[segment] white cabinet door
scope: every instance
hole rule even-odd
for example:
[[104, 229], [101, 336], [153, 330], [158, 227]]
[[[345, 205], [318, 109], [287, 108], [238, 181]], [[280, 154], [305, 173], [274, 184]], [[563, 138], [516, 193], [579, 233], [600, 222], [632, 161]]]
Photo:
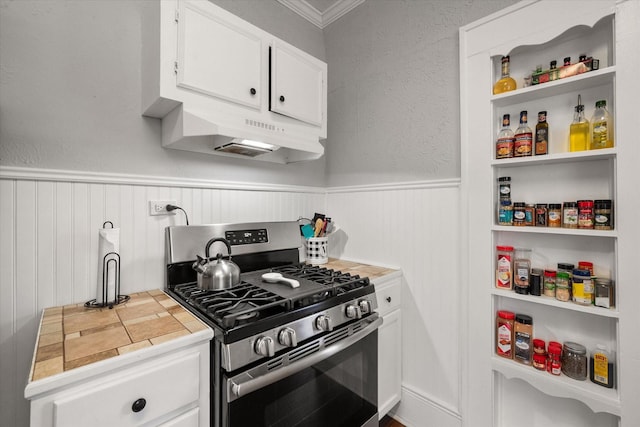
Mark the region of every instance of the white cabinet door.
[[178, 17], [178, 47], [177, 82], [178, 86], [254, 108], [259, 109], [261, 105], [261, 77], [266, 71], [262, 69], [262, 45], [261, 36], [241, 27], [228, 22], [213, 14], [207, 3], [200, 5], [194, 2], [180, 2]]
[[382, 325], [378, 330], [378, 405], [379, 417], [381, 418], [401, 399], [401, 321], [400, 310], [396, 310], [384, 316]]
[[159, 427], [199, 427], [199, 408], [194, 408], [158, 426]]
[[324, 102], [326, 98], [325, 80], [326, 70], [326, 64], [291, 46], [275, 41], [270, 51], [271, 69], [271, 81], [270, 110], [277, 113], [318, 126], [322, 125]]

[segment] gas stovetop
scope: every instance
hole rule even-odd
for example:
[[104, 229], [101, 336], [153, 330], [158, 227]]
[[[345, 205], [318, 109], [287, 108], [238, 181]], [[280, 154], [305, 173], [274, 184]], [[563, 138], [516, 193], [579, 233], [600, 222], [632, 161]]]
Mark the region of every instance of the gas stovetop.
[[[312, 309], [316, 311], [374, 292], [368, 278], [301, 263], [250, 272], [241, 274], [241, 283], [226, 290], [200, 290], [195, 282], [176, 285], [171, 290], [194, 310], [223, 334], [227, 342], [243, 338], [269, 328], [274, 324], [281, 324], [304, 315]], [[262, 280], [262, 275], [268, 272], [277, 272], [288, 278], [297, 279], [300, 285], [297, 289], [282, 283], [268, 283]]]

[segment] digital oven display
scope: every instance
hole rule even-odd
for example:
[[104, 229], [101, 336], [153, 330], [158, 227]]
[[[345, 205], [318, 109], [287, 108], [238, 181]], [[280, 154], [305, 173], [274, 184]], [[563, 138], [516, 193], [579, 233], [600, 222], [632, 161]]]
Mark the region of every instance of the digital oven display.
[[267, 229], [257, 229], [255, 230], [227, 231], [225, 233], [225, 238], [232, 246], [236, 245], [240, 245], [260, 243], [268, 243]]

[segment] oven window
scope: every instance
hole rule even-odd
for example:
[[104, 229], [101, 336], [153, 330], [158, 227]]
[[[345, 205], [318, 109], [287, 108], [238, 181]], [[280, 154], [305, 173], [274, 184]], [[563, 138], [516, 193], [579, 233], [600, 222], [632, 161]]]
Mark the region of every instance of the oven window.
[[377, 413], [377, 330], [344, 350], [308, 368], [229, 403], [222, 417], [226, 419], [225, 427], [295, 427], [357, 427], [362, 426]]

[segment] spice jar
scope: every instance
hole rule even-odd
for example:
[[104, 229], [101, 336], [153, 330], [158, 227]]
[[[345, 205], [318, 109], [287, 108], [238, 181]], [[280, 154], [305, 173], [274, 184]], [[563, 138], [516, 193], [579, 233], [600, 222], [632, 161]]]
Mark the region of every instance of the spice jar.
[[525, 202], [515, 202], [513, 205], [513, 226], [525, 226], [526, 213], [525, 210]]
[[532, 342], [533, 324], [532, 317], [524, 314], [518, 314], [515, 316], [514, 333], [514, 360], [524, 364], [530, 365], [532, 357]]
[[573, 229], [578, 228], [578, 210], [576, 202], [564, 202], [563, 205], [562, 223], [562, 227], [567, 228]]
[[556, 281], [556, 271], [550, 270], [545, 270], [544, 275], [544, 281], [543, 285], [544, 289], [544, 295], [546, 296], [555, 297]]
[[591, 200], [578, 200], [578, 229], [594, 229], [594, 202]]
[[607, 308], [611, 308], [615, 306], [614, 285], [613, 281], [609, 279], [603, 278], [595, 278], [595, 305], [601, 307]]
[[498, 213], [498, 224], [500, 225], [509, 226], [513, 225], [513, 208], [511, 200], [500, 200], [500, 205]]
[[535, 223], [535, 208], [533, 204], [526, 204], [525, 207], [525, 218], [524, 225], [527, 226], [533, 226]]
[[590, 379], [593, 383], [600, 385], [607, 388], [613, 388], [614, 384], [615, 371], [614, 367], [615, 367], [613, 356], [606, 346], [602, 344], [598, 344], [595, 350], [592, 351], [590, 355], [589, 365]]
[[511, 200], [511, 177], [498, 177], [498, 188], [499, 200]]
[[546, 354], [539, 354], [535, 353], [534, 355], [533, 353], [533, 364], [532, 362], [533, 367], [537, 369], [538, 370], [545, 370], [546, 368], [546, 361], [547, 357]]
[[502, 357], [513, 359], [514, 324], [515, 315], [513, 312], [502, 310], [497, 311], [496, 324], [496, 354]]
[[556, 276], [556, 285], [555, 296], [557, 300], [566, 302], [570, 300], [570, 295], [569, 274], [565, 272], [558, 272]]
[[594, 275], [593, 264], [592, 262], [583, 261], [579, 261], [578, 264], [578, 269], [588, 270], [593, 280], [594, 279], [595, 279]]
[[612, 200], [594, 200], [594, 229], [601, 230], [609, 230], [613, 229], [612, 204]]
[[534, 354], [539, 354], [546, 355], [546, 344], [544, 340], [540, 339], [534, 339], [533, 342], [533, 348]]
[[558, 263], [557, 266], [557, 273], [564, 272], [568, 273], [569, 275], [569, 289], [570, 299], [571, 301], [572, 289], [572, 278], [573, 274], [574, 264], [568, 263]]
[[542, 292], [542, 280], [543, 270], [535, 268], [531, 270], [529, 291], [531, 295], [540, 296]]
[[546, 227], [547, 225], [547, 204], [536, 204], [535, 207], [535, 226], [539, 226]]
[[578, 304], [585, 305], [591, 305], [594, 297], [594, 287], [589, 270], [577, 269], [573, 269], [573, 281], [572, 285], [573, 301]]
[[562, 209], [561, 204], [549, 204], [548, 213], [548, 221], [547, 225], [550, 227], [562, 227]]
[[513, 255], [514, 248], [511, 246], [497, 246], [496, 283], [496, 287], [502, 289], [512, 289]]
[[587, 376], [587, 362], [586, 349], [583, 345], [573, 342], [565, 342], [563, 346], [562, 355], [562, 373], [563, 373], [571, 378], [578, 380], [586, 380]]
[[550, 342], [548, 347], [547, 364], [547, 372], [558, 376], [561, 374], [562, 360], [561, 362], [562, 347], [560, 343], [554, 342]]
[[529, 290], [530, 280], [529, 281], [530, 269], [531, 249], [519, 248], [515, 248], [514, 273], [514, 288], [517, 293], [522, 294], [528, 294]]

